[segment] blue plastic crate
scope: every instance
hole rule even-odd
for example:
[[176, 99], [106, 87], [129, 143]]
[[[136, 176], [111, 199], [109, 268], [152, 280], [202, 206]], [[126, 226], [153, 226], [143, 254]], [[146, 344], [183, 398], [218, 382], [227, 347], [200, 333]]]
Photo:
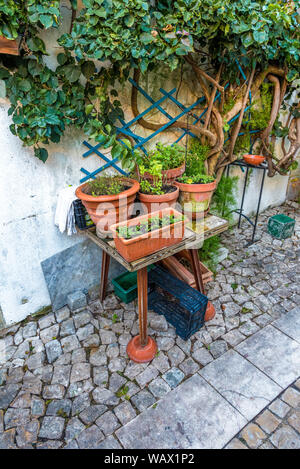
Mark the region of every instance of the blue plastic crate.
[[184, 340], [186, 340], [199, 330], [204, 324], [204, 319], [208, 301], [207, 297], [180, 280], [176, 278], [167, 271], [160, 267], [155, 267], [148, 276], [151, 283], [152, 291], [149, 296], [149, 308], [156, 312], [157, 314], [164, 315], [167, 321], [174, 326], [178, 335]]

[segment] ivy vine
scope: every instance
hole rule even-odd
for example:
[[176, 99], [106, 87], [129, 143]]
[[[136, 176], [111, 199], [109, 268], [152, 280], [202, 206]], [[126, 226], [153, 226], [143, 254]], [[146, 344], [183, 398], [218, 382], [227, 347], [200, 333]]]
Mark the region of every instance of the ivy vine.
[[[299, 1], [243, 0], [83, 0], [83, 7], [80, 11], [76, 0], [70, 0], [68, 8], [72, 9], [71, 27], [57, 41], [60, 48], [55, 69], [50, 69], [44, 61], [48, 49], [40, 34], [42, 30], [58, 27], [62, 21], [60, 0], [0, 0], [0, 34], [11, 40], [20, 38], [20, 57], [1, 56], [0, 79], [4, 80], [11, 105], [9, 113], [12, 117], [11, 131], [23, 141], [24, 145], [34, 147], [36, 156], [45, 162], [48, 156], [46, 144], [59, 142], [67, 126], [72, 125], [83, 129], [86, 134], [107, 148], [111, 147], [113, 157], [127, 158], [132, 144], [125, 139], [122, 146], [116, 136], [115, 123], [123, 114], [115, 84], [126, 81], [133, 69], [137, 80], [142, 73], [155, 70], [163, 64], [174, 70], [186, 62], [193, 69], [204, 94], [208, 111], [203, 125], [193, 129], [205, 144], [209, 144], [208, 167], [210, 174], [220, 170], [235, 158], [234, 149], [238, 134], [245, 122], [244, 113], [247, 102], [247, 83], [254, 96], [268, 79], [274, 84], [271, 111], [265, 130], [261, 135], [262, 149], [268, 159], [269, 173], [286, 172], [295, 158], [300, 145], [299, 109], [297, 102], [289, 106], [291, 116], [284, 127], [276, 117], [281, 106], [292, 97], [300, 70]], [[273, 162], [269, 140], [274, 132], [288, 138], [291, 145], [280, 162]], [[234, 116], [240, 116], [230, 136], [230, 144], [224, 144], [224, 130]], [[153, 128], [153, 124], [142, 119], [138, 122], [147, 128]], [[213, 99], [218, 91], [222, 98], [215, 104]], [[133, 95], [133, 110], [136, 115], [137, 104]], [[231, 82], [231, 87], [226, 90], [225, 84]], [[184, 128], [185, 123], [179, 122], [178, 127]], [[243, 73], [237, 67], [238, 63]]]

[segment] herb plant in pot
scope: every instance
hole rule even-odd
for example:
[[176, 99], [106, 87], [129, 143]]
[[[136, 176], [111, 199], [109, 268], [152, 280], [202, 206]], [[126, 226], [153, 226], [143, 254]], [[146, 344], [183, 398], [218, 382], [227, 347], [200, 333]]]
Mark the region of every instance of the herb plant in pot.
[[206, 175], [204, 162], [205, 158], [205, 151], [203, 152], [203, 147], [199, 146], [202, 154], [200, 159], [198, 154], [190, 151], [187, 156], [186, 169], [185, 174], [176, 180], [175, 185], [180, 189], [179, 201], [184, 208], [184, 212], [191, 220], [199, 219], [207, 214], [212, 196], [216, 188], [216, 182], [214, 177]]
[[169, 145], [164, 145], [161, 143], [157, 143], [156, 148], [150, 152], [148, 158], [146, 158], [144, 163], [145, 169], [143, 174], [143, 178], [149, 180], [152, 184], [154, 176], [151, 172], [151, 162], [154, 161], [161, 164], [161, 174], [163, 181], [167, 184], [171, 184], [179, 177], [184, 173], [185, 169], [185, 151], [183, 147], [177, 144]]
[[91, 218], [96, 225], [98, 234], [110, 234], [109, 230], [109, 226], [120, 221], [127, 220], [131, 213], [135, 199], [140, 187], [139, 183], [133, 179], [117, 176], [101, 176], [96, 179], [82, 185], [76, 189], [76, 196], [81, 199], [83, 204], [86, 208]]
[[152, 181], [145, 177], [146, 170], [144, 165], [139, 165], [140, 183], [139, 199], [146, 209], [148, 213], [155, 211], [163, 207], [175, 207], [179, 194], [179, 189], [175, 185], [163, 182], [162, 171], [162, 164], [158, 161], [151, 159], [149, 164], [147, 173], [151, 175]]
[[130, 262], [144, 257], [153, 253], [157, 252], [166, 247], [169, 247], [181, 241], [184, 238], [186, 218], [179, 212], [172, 208], [166, 208], [113, 225], [110, 228], [113, 234], [116, 248], [123, 258]]

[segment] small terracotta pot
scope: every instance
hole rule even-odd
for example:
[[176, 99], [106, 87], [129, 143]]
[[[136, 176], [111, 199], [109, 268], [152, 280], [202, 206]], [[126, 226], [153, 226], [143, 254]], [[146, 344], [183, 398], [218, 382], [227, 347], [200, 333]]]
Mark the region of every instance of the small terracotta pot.
[[215, 317], [216, 313], [215, 309], [213, 305], [213, 304], [209, 301], [208, 300], [207, 307], [205, 315], [205, 322], [212, 320]]
[[[185, 164], [183, 164], [179, 167], [175, 168], [166, 170], [162, 170], [162, 179], [164, 184], [171, 184], [184, 173], [185, 169]], [[148, 181], [152, 183], [153, 181], [153, 176], [147, 172], [143, 173], [143, 178], [147, 179]], [[138, 172], [139, 176], [140, 176], [139, 170]]]
[[131, 213], [137, 192], [139, 191], [140, 186], [138, 182], [132, 179], [124, 178], [124, 182], [130, 186], [130, 188], [117, 195], [109, 195], [97, 196], [95, 197], [86, 193], [88, 183], [83, 184], [76, 189], [76, 196], [81, 199], [83, 204], [86, 208], [92, 220], [95, 224], [100, 232], [109, 233], [109, 226], [123, 220], [127, 220]]
[[0, 35], [0, 54], [5, 54], [17, 56], [20, 55], [19, 52], [19, 46], [17, 40], [12, 40], [5, 38], [6, 37]]
[[130, 262], [134, 261], [159, 251], [164, 248], [178, 243], [184, 238], [186, 219], [173, 224], [140, 235], [130, 239], [125, 239], [119, 236], [117, 231], [118, 227], [125, 226], [133, 226], [143, 221], [155, 216], [163, 217], [163, 216], [172, 214], [176, 217], [181, 216], [181, 213], [172, 208], [166, 208], [149, 214], [140, 216], [130, 220], [112, 225], [109, 229], [112, 231], [116, 248], [123, 258]]
[[140, 202], [144, 205], [148, 213], [159, 210], [160, 208], [164, 208], [168, 206], [174, 208], [176, 204], [177, 200], [179, 196], [179, 190], [177, 186], [175, 191], [160, 195], [146, 194], [139, 192], [139, 198]]
[[188, 184], [175, 181], [175, 185], [180, 189], [179, 201], [184, 209], [184, 213], [191, 219], [198, 219], [207, 214], [212, 196], [216, 188], [216, 181], [211, 183], [203, 184]]
[[250, 155], [243, 155], [243, 158], [246, 163], [249, 164], [256, 166], [257, 166], [264, 162], [265, 161], [265, 157], [260, 155], [252, 155], [248, 154]]

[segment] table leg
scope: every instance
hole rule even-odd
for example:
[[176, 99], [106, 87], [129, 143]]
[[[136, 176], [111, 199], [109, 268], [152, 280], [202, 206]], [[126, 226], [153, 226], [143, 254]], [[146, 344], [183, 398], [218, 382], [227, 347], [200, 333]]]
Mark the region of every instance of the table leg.
[[201, 293], [205, 295], [205, 291], [200, 264], [200, 262], [197, 249], [190, 249], [189, 251], [191, 256], [192, 266], [197, 290], [201, 292]]
[[110, 255], [103, 250], [102, 255], [101, 277], [100, 288], [100, 299], [101, 303], [105, 299], [108, 276], [110, 261]]
[[[200, 262], [197, 249], [190, 249], [189, 251], [191, 256], [193, 272], [194, 272], [194, 277], [196, 282], [196, 286], [197, 290], [201, 292], [204, 296], [205, 294], [205, 289], [200, 266]], [[210, 300], [209, 302], [208, 300], [205, 316], [205, 322], [209, 321], [215, 317], [216, 312], [214, 307]]]
[[147, 267], [144, 267], [137, 272], [138, 297], [139, 319], [139, 327], [140, 333], [129, 342], [127, 348], [127, 354], [132, 360], [139, 363], [148, 362], [154, 358], [157, 351], [157, 346], [155, 341], [147, 335], [147, 323], [148, 301], [148, 274]]
[[142, 347], [146, 346], [148, 341], [147, 330], [147, 323], [148, 301], [148, 291], [147, 293], [148, 285], [148, 277], [147, 266], [138, 271], [137, 274], [138, 296], [139, 320], [140, 342]]

